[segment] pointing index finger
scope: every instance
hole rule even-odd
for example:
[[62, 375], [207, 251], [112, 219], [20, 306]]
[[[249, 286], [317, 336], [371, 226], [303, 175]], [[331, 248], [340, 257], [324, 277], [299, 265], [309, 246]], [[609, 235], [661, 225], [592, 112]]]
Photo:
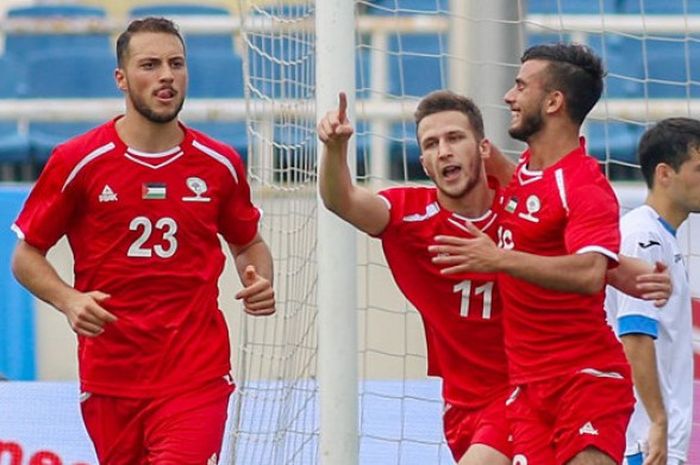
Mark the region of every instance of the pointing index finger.
[[346, 94], [343, 92], [339, 92], [338, 118], [341, 124], [342, 123], [346, 120], [347, 100]]

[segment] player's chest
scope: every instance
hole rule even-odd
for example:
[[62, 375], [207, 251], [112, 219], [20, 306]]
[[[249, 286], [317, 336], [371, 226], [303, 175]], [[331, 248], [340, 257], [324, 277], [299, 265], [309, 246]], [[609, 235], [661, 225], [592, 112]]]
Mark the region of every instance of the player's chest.
[[169, 217], [180, 219], [188, 218], [202, 221], [215, 220], [222, 193], [220, 177], [215, 172], [189, 167], [157, 170], [146, 168], [136, 168], [120, 169], [115, 166], [106, 166], [91, 172], [89, 177], [82, 179], [79, 195], [83, 213], [101, 221], [105, 225], [112, 223], [121, 223], [135, 217], [146, 216], [154, 218]]
[[523, 245], [527, 244], [550, 243], [561, 237], [567, 220], [567, 212], [565, 206], [565, 196], [563, 189], [544, 179], [534, 182], [522, 184], [512, 184], [505, 190], [503, 198], [501, 227], [499, 231], [499, 238], [502, 246], [506, 246], [514, 241]]

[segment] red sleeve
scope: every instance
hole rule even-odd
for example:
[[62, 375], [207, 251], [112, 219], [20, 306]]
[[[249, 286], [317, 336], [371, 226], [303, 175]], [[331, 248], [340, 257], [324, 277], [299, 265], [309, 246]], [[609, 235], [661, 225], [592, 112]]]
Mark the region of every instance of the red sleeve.
[[388, 203], [390, 214], [390, 218], [389, 222], [385, 228], [377, 237], [381, 238], [386, 232], [392, 229], [396, 225], [402, 223], [402, 219], [404, 215], [406, 199], [405, 190], [401, 188], [391, 188], [380, 191], [378, 194]]
[[76, 209], [76, 182], [68, 183], [72, 167], [58, 149], [53, 152], [14, 223], [27, 243], [43, 251], [49, 250], [66, 232], [71, 218]]
[[567, 251], [572, 254], [590, 251], [598, 252], [608, 257], [613, 263], [617, 262], [617, 256], [620, 247], [619, 212], [618, 202], [611, 188], [595, 184], [588, 184], [571, 190], [567, 197], [569, 211], [568, 220], [565, 231], [565, 240]]
[[251, 200], [250, 187], [247, 181], [243, 165], [240, 158], [236, 157], [231, 160], [235, 170], [237, 178], [234, 186], [229, 192], [228, 196], [224, 199], [219, 218], [219, 231], [228, 242], [237, 245], [244, 245], [251, 241], [255, 236], [258, 231], [258, 225], [261, 214], [260, 210], [254, 206]]

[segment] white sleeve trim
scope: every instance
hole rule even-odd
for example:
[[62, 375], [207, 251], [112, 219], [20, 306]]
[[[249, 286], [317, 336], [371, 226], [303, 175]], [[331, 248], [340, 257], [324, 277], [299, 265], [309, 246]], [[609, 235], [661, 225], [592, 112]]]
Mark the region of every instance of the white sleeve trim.
[[618, 255], [607, 249], [601, 246], [593, 245], [589, 245], [591, 246], [586, 246], [580, 249], [575, 252], [576, 254], [591, 253], [589, 252], [599, 253], [617, 262], [619, 261]]
[[209, 156], [217, 161], [226, 167], [234, 179], [235, 182], [238, 183], [238, 177], [236, 172], [232, 164], [228, 158], [212, 149], [206, 146], [195, 140], [192, 145], [200, 150], [205, 154]]
[[13, 223], [10, 228], [16, 235], [19, 238], [17, 239], [23, 240], [25, 239], [25, 235], [24, 233], [19, 227], [16, 223]]
[[379, 193], [379, 197], [384, 201], [387, 206], [390, 211], [392, 206], [389, 200], [384, 196], [380, 194]]
[[88, 163], [92, 161], [98, 157], [114, 149], [117, 146], [112, 142], [98, 148], [91, 152], [80, 161], [73, 169], [68, 176], [60, 192], [66, 191], [65, 190], [68, 185], [77, 175], [80, 170], [85, 167]]
[[562, 204], [563, 207], [567, 213], [567, 216], [569, 213], [569, 208], [566, 193], [565, 185], [564, 180], [564, 176], [562, 168], [560, 168], [554, 171], [556, 183]]

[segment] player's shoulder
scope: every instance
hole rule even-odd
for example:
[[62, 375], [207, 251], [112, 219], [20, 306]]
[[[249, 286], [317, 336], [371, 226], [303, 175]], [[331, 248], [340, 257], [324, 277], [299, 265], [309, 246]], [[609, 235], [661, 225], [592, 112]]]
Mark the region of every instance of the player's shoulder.
[[389, 187], [378, 192], [378, 194], [386, 199], [391, 203], [400, 202], [405, 205], [419, 205], [435, 201], [437, 197], [435, 188], [428, 186], [397, 186], [395, 187]]
[[58, 158], [65, 163], [70, 164], [76, 164], [88, 157], [93, 157], [99, 154], [106, 153], [115, 149], [117, 145], [116, 136], [113, 125], [113, 120], [105, 123], [73, 137], [57, 145], [54, 149], [51, 156], [53, 159]]
[[202, 131], [187, 126], [187, 131], [189, 131], [192, 137], [192, 147], [209, 155], [215, 155], [222, 156], [230, 160], [238, 162], [242, 160], [242, 158], [238, 152], [232, 147], [225, 143], [214, 138]]
[[623, 215], [620, 221], [620, 226], [623, 237], [632, 238], [637, 238], [660, 239], [665, 235], [661, 232], [664, 227], [658, 219], [658, 214], [650, 207], [645, 204], [630, 211]]

